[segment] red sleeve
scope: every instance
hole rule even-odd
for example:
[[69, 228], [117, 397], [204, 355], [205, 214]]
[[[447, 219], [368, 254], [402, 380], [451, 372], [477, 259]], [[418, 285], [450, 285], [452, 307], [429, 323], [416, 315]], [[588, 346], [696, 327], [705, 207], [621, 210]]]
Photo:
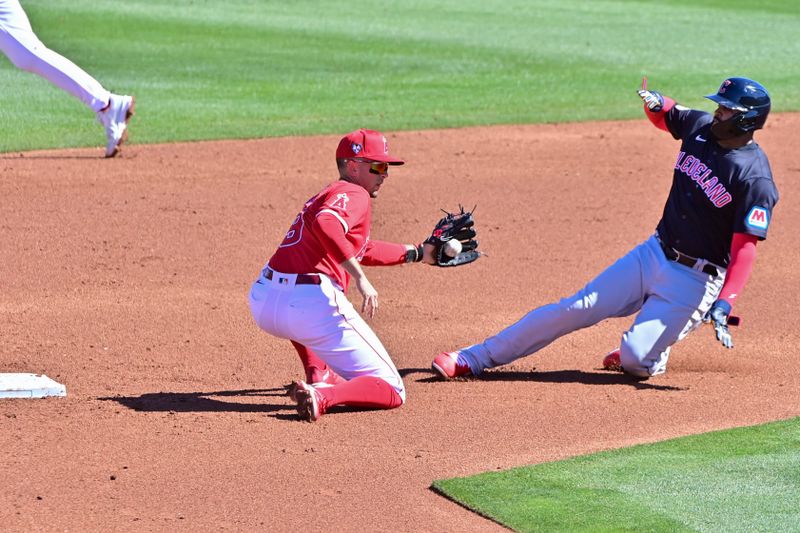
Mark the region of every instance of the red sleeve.
[[393, 243], [382, 241], [369, 240], [365, 252], [360, 264], [367, 266], [389, 266], [404, 263], [406, 262], [406, 246], [402, 244]]
[[649, 120], [658, 128], [668, 132], [670, 132], [666, 124], [665, 119], [666, 113], [675, 106], [675, 101], [666, 96], [662, 95], [664, 103], [660, 111], [654, 112], [649, 110], [645, 104], [644, 109]]
[[341, 222], [334, 214], [328, 213], [322, 213], [314, 219], [312, 227], [313, 232], [325, 249], [336, 262], [341, 263], [354, 256], [354, 251], [352, 245], [346, 240], [344, 227]]
[[725, 281], [720, 293], [719, 299], [724, 300], [733, 307], [735, 300], [741, 293], [751, 273], [756, 255], [756, 244], [759, 238], [754, 235], [742, 233], [734, 233], [731, 246], [731, 261], [728, 268]]

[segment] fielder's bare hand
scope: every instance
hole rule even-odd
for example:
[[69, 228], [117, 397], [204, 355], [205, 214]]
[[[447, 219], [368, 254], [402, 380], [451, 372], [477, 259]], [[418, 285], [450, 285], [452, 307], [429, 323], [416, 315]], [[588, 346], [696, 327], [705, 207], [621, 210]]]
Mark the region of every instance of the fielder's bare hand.
[[378, 308], [378, 293], [366, 277], [365, 275], [355, 280], [356, 286], [363, 298], [361, 312], [370, 318], [373, 318]]
[[346, 271], [350, 273], [355, 284], [363, 299], [361, 309], [361, 313], [372, 319], [378, 307], [378, 293], [369, 280], [355, 257], [351, 257], [340, 264]]

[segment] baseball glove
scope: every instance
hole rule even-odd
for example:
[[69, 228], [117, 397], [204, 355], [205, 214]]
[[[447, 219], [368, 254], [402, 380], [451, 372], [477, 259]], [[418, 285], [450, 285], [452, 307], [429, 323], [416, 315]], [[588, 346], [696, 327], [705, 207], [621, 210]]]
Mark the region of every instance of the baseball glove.
[[[473, 215], [474, 210], [465, 212], [463, 206], [459, 206], [460, 211], [456, 213], [445, 212], [445, 216], [438, 221], [431, 234], [423, 243], [434, 246], [433, 256], [436, 261], [435, 265], [441, 267], [461, 266], [477, 260], [482, 254], [476, 250], [478, 243], [474, 238], [476, 234]], [[460, 251], [452, 257], [446, 252], [453, 250], [452, 246], [447, 243], [452, 240], [460, 241]], [[454, 248], [459, 249], [458, 244]]]

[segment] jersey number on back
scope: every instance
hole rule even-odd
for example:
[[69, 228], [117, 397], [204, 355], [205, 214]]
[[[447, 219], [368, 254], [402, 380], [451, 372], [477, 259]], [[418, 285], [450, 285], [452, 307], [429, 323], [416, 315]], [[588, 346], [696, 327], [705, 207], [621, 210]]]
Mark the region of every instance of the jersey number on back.
[[292, 246], [300, 242], [303, 236], [304, 222], [304, 215], [306, 211], [316, 198], [316, 196], [314, 196], [305, 203], [301, 212], [296, 216], [284, 238], [283, 242], [279, 246], [280, 248]]

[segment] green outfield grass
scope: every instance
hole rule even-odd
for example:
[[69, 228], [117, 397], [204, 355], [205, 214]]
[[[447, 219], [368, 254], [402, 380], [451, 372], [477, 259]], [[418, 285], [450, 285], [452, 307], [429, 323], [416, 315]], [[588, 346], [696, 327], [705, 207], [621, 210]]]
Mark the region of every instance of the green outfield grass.
[[564, 461], [435, 482], [433, 488], [465, 506], [517, 531], [668, 531], [800, 531], [800, 417], [791, 420], [694, 436], [580, 457]]
[[[342, 132], [362, 125], [389, 130], [505, 123], [526, 123], [641, 117], [635, 90], [646, 72], [652, 88], [663, 90], [687, 105], [713, 107], [701, 96], [714, 91], [724, 76], [745, 75], [763, 82], [772, 92], [776, 111], [797, 110], [800, 99], [800, 71], [795, 67], [800, 53], [800, 4], [795, 0], [667, 0], [658, 2], [621, 0], [427, 0], [354, 2], [233, 0], [223, 2], [199, 0], [32, 0], [23, 2], [40, 39], [74, 61], [112, 90], [136, 94], [139, 108], [132, 130], [132, 142], [141, 143], [220, 138], [237, 138]], [[38, 77], [17, 70], [0, 55], [0, 151], [102, 144], [100, 129], [87, 109]]]

